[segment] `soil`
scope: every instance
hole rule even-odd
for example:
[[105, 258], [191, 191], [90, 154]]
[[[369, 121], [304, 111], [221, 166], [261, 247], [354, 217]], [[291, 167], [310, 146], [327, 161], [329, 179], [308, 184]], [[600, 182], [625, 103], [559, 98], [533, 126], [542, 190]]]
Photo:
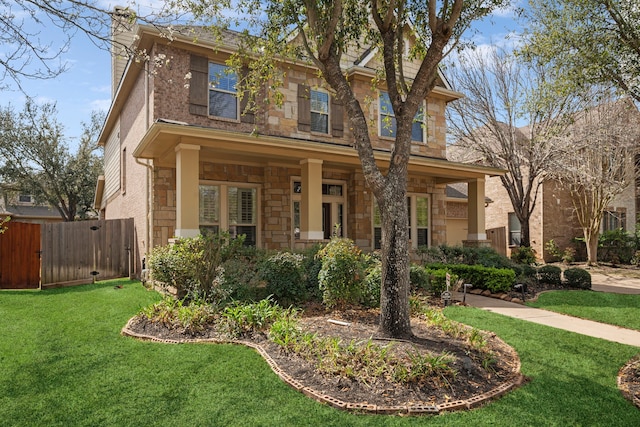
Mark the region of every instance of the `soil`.
[[[362, 373], [354, 375], [327, 374], [318, 370], [315, 364], [281, 348], [267, 339], [264, 334], [255, 334], [241, 339], [262, 350], [262, 354], [271, 359], [274, 370], [284, 379], [291, 378], [290, 384], [311, 396], [343, 408], [347, 406], [361, 410], [371, 409], [375, 412], [393, 413], [404, 412], [410, 407], [429, 407], [432, 412], [477, 406], [489, 399], [502, 394], [523, 382], [518, 355], [513, 349], [492, 333], [485, 333], [487, 345], [480, 350], [473, 349], [466, 339], [456, 339], [444, 334], [440, 329], [428, 325], [425, 320], [417, 317], [412, 319], [412, 329], [414, 336], [405, 340], [391, 340], [378, 335], [378, 311], [354, 309], [327, 312], [320, 306], [310, 306], [305, 309], [300, 322], [303, 330], [324, 337], [338, 338], [343, 346], [353, 342], [363, 345], [370, 341], [379, 346], [388, 346], [394, 362], [408, 364], [408, 354], [432, 355], [445, 352], [454, 356], [455, 375], [434, 375], [419, 381], [400, 383], [389, 377], [375, 377]], [[189, 335], [177, 329], [170, 329], [141, 317], [134, 317], [126, 327], [136, 335], [150, 337], [167, 342], [177, 342], [209, 340], [229, 341], [212, 327], [196, 335]], [[490, 353], [493, 362], [488, 369], [482, 366]]]

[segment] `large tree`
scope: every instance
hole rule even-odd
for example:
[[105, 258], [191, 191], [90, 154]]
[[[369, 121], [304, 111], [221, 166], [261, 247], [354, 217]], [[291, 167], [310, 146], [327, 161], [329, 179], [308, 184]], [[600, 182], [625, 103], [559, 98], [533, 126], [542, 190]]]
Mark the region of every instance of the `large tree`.
[[[305, 58], [316, 66], [321, 76], [335, 92], [339, 101], [344, 105], [353, 134], [353, 144], [359, 155], [366, 183], [377, 199], [382, 223], [382, 278], [380, 332], [384, 335], [398, 337], [411, 335], [409, 308], [409, 243], [406, 193], [412, 126], [418, 109], [437, 82], [438, 65], [473, 21], [490, 13], [495, 8], [509, 2], [505, 0], [430, 0], [419, 2], [400, 0], [383, 1], [341, 0], [314, 1], [306, 0], [282, 0], [278, 1], [240, 0], [233, 8], [247, 22], [251, 22], [252, 41], [247, 40], [247, 47], [255, 49], [251, 69], [257, 73], [273, 77], [270, 61], [295, 52], [287, 42], [293, 34], [299, 41], [303, 55], [296, 59]], [[379, 84], [386, 86], [397, 123], [397, 127], [388, 170], [382, 171], [375, 162], [364, 101], [354, 94], [346, 71], [341, 63], [345, 51], [362, 46], [378, 48], [382, 64]], [[212, 15], [218, 25], [220, 2], [183, 0], [182, 5], [191, 6], [197, 20], [203, 20]], [[403, 66], [406, 39], [410, 31], [416, 36], [417, 42], [408, 55], [419, 63], [416, 75], [405, 76]]]
[[530, 218], [535, 208], [545, 168], [557, 152], [553, 146], [552, 140], [565, 131], [569, 122], [569, 115], [579, 107], [575, 97], [558, 93], [548, 94], [548, 74], [544, 67], [528, 64], [505, 50], [493, 47], [489, 49], [471, 51], [458, 57], [458, 61], [448, 69], [448, 76], [454, 89], [463, 93], [465, 97], [452, 103], [448, 111], [451, 135], [456, 143], [450, 149], [453, 160], [480, 162], [487, 165], [508, 170], [500, 179], [508, 195], [522, 229], [521, 246], [530, 246]]
[[548, 1], [530, 1], [530, 6], [525, 15], [528, 19], [528, 26], [525, 36], [524, 53], [531, 58], [547, 64], [552, 64], [564, 78], [564, 85], [576, 87], [582, 90], [590, 84], [598, 83], [613, 85], [633, 97], [636, 101], [640, 101], [640, 3], [636, 0], [550, 0]]
[[65, 221], [71, 221], [84, 217], [92, 211], [96, 184], [98, 176], [102, 171], [102, 154], [96, 143], [104, 117], [104, 113], [93, 113], [91, 123], [83, 123], [84, 130], [75, 153], [71, 154], [68, 147], [70, 143], [64, 137], [62, 125], [57, 122], [55, 104], [38, 105], [29, 100], [22, 111], [16, 112], [11, 106], [0, 108], [0, 181], [6, 189], [33, 195], [38, 202], [48, 204], [54, 207]]
[[635, 163], [640, 135], [637, 126], [640, 116], [636, 107], [629, 98], [614, 101], [610, 98], [594, 96], [592, 105], [576, 116], [570, 132], [566, 136], [558, 138], [554, 143], [559, 154], [548, 166], [549, 177], [557, 179], [568, 192], [572, 201], [577, 221], [582, 228], [587, 250], [588, 264], [597, 264], [598, 239], [604, 211], [619, 194], [634, 183]]

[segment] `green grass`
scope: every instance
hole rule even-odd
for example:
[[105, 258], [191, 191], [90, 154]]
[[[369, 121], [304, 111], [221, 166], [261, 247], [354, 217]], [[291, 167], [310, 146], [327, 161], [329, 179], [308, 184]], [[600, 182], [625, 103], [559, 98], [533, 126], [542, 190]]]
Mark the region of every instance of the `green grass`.
[[617, 371], [638, 349], [528, 323], [467, 307], [449, 307], [446, 315], [471, 325], [494, 331], [519, 351], [523, 362], [522, 371], [533, 380], [516, 391], [478, 410], [418, 418], [349, 414], [314, 402], [282, 383], [255, 351], [241, 346], [198, 344], [173, 345], [138, 341], [120, 335], [120, 329], [139, 309], [159, 299], [158, 294], [146, 290], [137, 282], [122, 280], [71, 288], [32, 292], [2, 291], [0, 296], [0, 426], [379, 426], [527, 426], [577, 425], [634, 426], [640, 424], [640, 412], [622, 397], [615, 385]]
[[528, 306], [542, 308], [548, 310], [573, 316], [632, 329], [640, 330], [640, 295], [629, 295], [599, 292], [577, 291], [554, 291], [541, 294], [536, 302], [527, 303]]

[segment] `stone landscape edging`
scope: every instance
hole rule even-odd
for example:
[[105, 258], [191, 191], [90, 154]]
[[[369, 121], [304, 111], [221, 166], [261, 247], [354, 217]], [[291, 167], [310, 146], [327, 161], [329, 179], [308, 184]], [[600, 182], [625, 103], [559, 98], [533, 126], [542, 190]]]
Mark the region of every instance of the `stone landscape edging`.
[[[254, 349], [262, 356], [273, 371], [280, 379], [294, 389], [319, 402], [338, 409], [352, 412], [387, 415], [419, 415], [430, 414], [435, 415], [445, 412], [470, 409], [478, 407], [489, 401], [501, 396], [523, 384], [525, 377], [520, 373], [521, 363], [519, 357], [513, 348], [507, 345], [511, 352], [515, 354], [517, 363], [514, 371], [518, 376], [487, 392], [465, 399], [438, 404], [422, 404], [418, 403], [410, 405], [387, 406], [353, 402], [346, 402], [321, 393], [299, 382], [284, 372], [261, 345], [249, 341], [239, 340], [226, 340], [213, 338], [176, 340], [172, 339], [163, 339], [133, 331], [129, 326], [136, 317], [132, 317], [121, 330], [122, 335], [145, 341], [151, 341], [170, 344], [207, 343], [244, 345]], [[492, 337], [503, 342], [498, 336]]]

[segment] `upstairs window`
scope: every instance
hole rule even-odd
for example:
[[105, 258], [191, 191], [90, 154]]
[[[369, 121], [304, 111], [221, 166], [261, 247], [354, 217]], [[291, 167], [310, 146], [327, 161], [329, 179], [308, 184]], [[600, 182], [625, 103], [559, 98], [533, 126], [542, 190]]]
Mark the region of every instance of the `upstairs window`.
[[[396, 119], [390, 99], [387, 92], [380, 92], [380, 107], [379, 112], [380, 132], [380, 136], [385, 137], [395, 138], [397, 131]], [[420, 107], [414, 118], [412, 126], [412, 141], [421, 142], [425, 142], [425, 112], [424, 107]]]
[[20, 194], [18, 197], [18, 201], [21, 203], [32, 203], [33, 201], [32, 196], [30, 195]]
[[310, 100], [311, 124], [310, 122], [311, 131], [320, 133], [329, 134], [329, 96], [327, 93], [311, 90], [310, 93]]
[[209, 115], [233, 120], [237, 120], [239, 116], [239, 112], [237, 94], [237, 74], [229, 67], [215, 63], [209, 63]]

